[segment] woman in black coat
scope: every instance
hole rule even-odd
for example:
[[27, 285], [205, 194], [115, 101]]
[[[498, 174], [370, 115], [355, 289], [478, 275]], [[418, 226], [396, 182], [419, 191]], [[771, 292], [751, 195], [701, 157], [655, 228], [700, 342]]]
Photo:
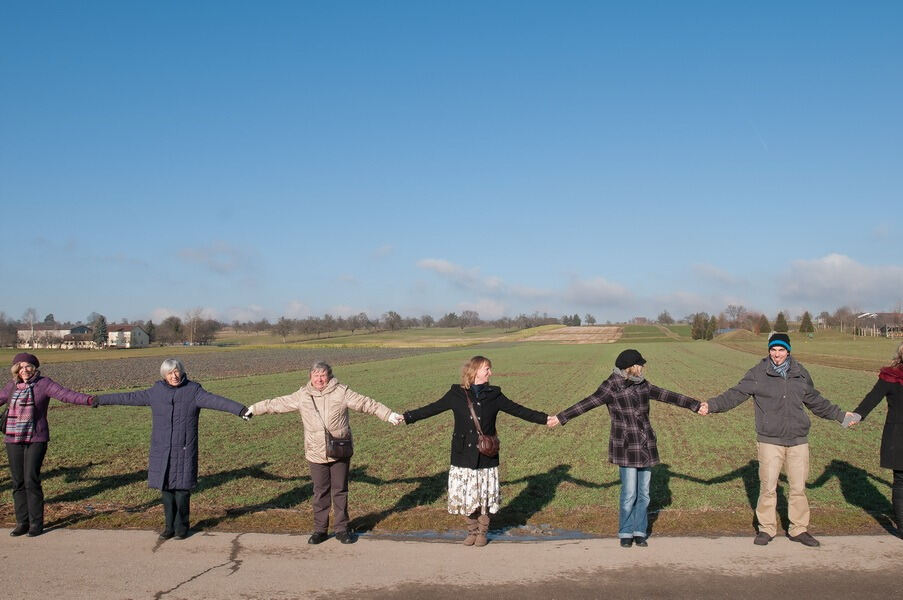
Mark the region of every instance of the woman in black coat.
[[488, 436], [495, 436], [497, 412], [502, 411], [530, 422], [546, 425], [548, 418], [547, 414], [529, 409], [512, 401], [502, 394], [500, 387], [489, 385], [492, 364], [487, 357], [474, 356], [462, 367], [461, 385], [453, 385], [442, 398], [421, 408], [405, 412], [403, 416], [407, 425], [449, 410], [453, 412], [455, 424], [451, 442], [451, 463], [448, 482], [448, 510], [450, 514], [461, 514], [466, 516], [468, 534], [463, 543], [467, 545], [486, 546], [491, 514], [498, 512], [501, 501], [498, 473], [499, 457], [482, 455], [477, 448], [478, 435], [468, 403], [469, 397], [483, 433]]
[[175, 359], [167, 359], [161, 364], [160, 372], [163, 379], [147, 390], [98, 396], [94, 405], [150, 406], [152, 411], [152, 427], [148, 466], [148, 487], [161, 490], [165, 516], [165, 528], [160, 535], [160, 539], [184, 539], [188, 533], [191, 489], [197, 485], [198, 463], [198, 421], [200, 409], [207, 408], [231, 413], [249, 419], [250, 415], [242, 404], [206, 391], [197, 382], [189, 381], [182, 362]]
[[882, 436], [880, 452], [880, 466], [893, 470], [892, 502], [895, 514], [898, 533], [903, 538], [903, 343], [898, 348], [890, 366], [884, 367], [879, 372], [878, 379], [873, 388], [853, 411], [864, 419], [877, 405], [882, 399], [887, 398], [888, 409]]

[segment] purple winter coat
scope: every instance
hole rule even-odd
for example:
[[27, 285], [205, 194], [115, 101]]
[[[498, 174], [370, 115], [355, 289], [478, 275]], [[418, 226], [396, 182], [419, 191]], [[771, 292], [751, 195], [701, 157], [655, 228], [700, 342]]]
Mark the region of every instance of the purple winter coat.
[[98, 396], [94, 401], [99, 405], [151, 406], [152, 426], [148, 465], [148, 487], [158, 489], [185, 490], [194, 488], [197, 484], [198, 464], [198, 420], [201, 407], [240, 415], [245, 408], [241, 403], [205, 391], [200, 384], [183, 378], [181, 383], [174, 387], [161, 380], [146, 390]]
[[[36, 381], [33, 389], [35, 406], [34, 411], [35, 428], [32, 442], [49, 442], [49, 427], [47, 419], [47, 412], [50, 398], [55, 398], [64, 402], [80, 405], [90, 405], [92, 396], [73, 391], [64, 387], [47, 377], [36, 375]], [[10, 381], [0, 391], [0, 407], [8, 402], [15, 389], [16, 382]], [[11, 441], [11, 436], [4, 439]]]

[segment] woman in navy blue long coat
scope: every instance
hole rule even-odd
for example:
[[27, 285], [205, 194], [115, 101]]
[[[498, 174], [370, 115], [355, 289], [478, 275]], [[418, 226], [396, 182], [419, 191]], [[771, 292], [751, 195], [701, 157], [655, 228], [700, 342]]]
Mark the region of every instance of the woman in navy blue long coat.
[[152, 411], [152, 427], [148, 466], [148, 487], [161, 490], [165, 516], [165, 528], [159, 536], [163, 539], [184, 539], [188, 533], [191, 490], [196, 486], [198, 470], [198, 419], [201, 408], [205, 408], [227, 412], [249, 419], [246, 407], [237, 402], [208, 392], [199, 384], [189, 380], [181, 362], [175, 359], [167, 359], [162, 363], [160, 371], [163, 378], [147, 390], [98, 396], [94, 405], [150, 406]]

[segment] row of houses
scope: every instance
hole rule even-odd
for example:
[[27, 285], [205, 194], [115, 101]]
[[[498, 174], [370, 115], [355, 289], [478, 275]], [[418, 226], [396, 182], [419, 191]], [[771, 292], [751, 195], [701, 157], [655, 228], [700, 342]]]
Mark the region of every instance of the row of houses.
[[[22, 329], [17, 331], [17, 347], [22, 348], [95, 349], [99, 346], [94, 339], [94, 330], [89, 326], [81, 325], [68, 329], [59, 329], [42, 325], [36, 326], [32, 329]], [[136, 348], [149, 346], [150, 342], [148, 334], [140, 326], [124, 324], [107, 326], [107, 336], [105, 347], [118, 348]]]

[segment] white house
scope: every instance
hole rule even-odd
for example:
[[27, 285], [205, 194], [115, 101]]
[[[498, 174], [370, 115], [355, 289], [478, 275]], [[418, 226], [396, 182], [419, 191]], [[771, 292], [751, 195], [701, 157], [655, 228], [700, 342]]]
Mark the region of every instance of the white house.
[[107, 346], [115, 348], [128, 348], [145, 347], [149, 346], [149, 336], [141, 327], [126, 324], [124, 325], [108, 325], [107, 329], [108, 335]]
[[64, 337], [70, 334], [70, 329], [58, 329], [51, 326], [39, 325], [35, 325], [33, 329], [23, 329], [17, 330], [17, 348], [57, 348], [61, 347]]

